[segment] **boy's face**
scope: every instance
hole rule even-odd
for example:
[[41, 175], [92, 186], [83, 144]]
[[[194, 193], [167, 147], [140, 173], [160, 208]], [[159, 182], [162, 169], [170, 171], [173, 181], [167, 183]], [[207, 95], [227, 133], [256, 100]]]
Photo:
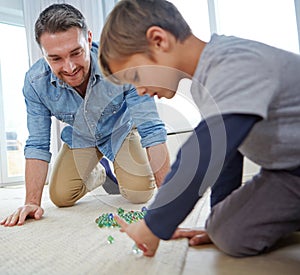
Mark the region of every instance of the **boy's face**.
[[128, 58], [121, 60], [110, 60], [109, 65], [110, 69], [114, 75], [120, 82], [133, 84], [136, 88], [139, 95], [143, 95], [147, 94], [152, 97], [156, 95], [159, 98], [163, 97], [168, 98], [174, 97], [178, 85], [179, 79], [179, 75], [178, 71], [170, 67], [164, 66], [161, 65], [161, 62], [156, 62], [151, 59], [145, 54], [134, 54]]
[[89, 77], [90, 61], [90, 51], [92, 40], [90, 31], [87, 39], [79, 28], [75, 27], [63, 32], [51, 33], [43, 33], [40, 39], [41, 48], [44, 56], [55, 75], [69, 85], [76, 88], [80, 86], [87, 81]]

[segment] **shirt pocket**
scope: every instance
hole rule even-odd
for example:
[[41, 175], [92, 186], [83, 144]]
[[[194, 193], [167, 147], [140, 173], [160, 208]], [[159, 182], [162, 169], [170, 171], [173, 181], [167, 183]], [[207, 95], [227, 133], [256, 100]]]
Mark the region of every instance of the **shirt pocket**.
[[61, 121], [70, 125], [73, 125], [75, 116], [75, 114], [69, 113], [56, 113], [58, 114], [53, 114], [57, 119]]
[[122, 106], [122, 103], [112, 103], [108, 104], [102, 112], [101, 115], [102, 119], [106, 119], [111, 116], [116, 114], [117, 113], [118, 113]]

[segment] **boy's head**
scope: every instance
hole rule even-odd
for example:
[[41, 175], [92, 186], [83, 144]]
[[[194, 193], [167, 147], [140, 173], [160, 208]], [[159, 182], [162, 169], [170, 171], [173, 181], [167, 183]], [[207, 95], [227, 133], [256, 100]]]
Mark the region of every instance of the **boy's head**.
[[[164, 62], [168, 60], [154, 54], [155, 49], [161, 46], [159, 33], [170, 36], [175, 41], [182, 42], [191, 35], [191, 29], [175, 6], [170, 2], [163, 0], [121, 0], [114, 8], [108, 17], [101, 34], [100, 43], [99, 59], [102, 70], [105, 76], [109, 76], [119, 71], [119, 66], [113, 66], [114, 64], [118, 65], [123, 64], [122, 69], [132, 68], [136, 64], [137, 66], [148, 65], [160, 65], [175, 68], [172, 63]], [[124, 81], [119, 78], [123, 82], [129, 82], [135, 85], [134, 81]], [[134, 80], [135, 76], [133, 76], [134, 72], [129, 73]], [[135, 60], [139, 62], [129, 62], [126, 64], [130, 60]], [[170, 55], [169, 59], [173, 59]], [[118, 82], [116, 78], [114, 82]]]

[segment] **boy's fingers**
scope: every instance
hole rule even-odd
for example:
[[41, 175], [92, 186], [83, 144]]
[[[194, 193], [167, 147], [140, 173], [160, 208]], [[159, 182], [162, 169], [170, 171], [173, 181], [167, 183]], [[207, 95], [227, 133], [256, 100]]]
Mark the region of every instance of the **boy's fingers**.
[[140, 244], [136, 244], [139, 249], [141, 250], [145, 253], [146, 253], [148, 249], [147, 249], [146, 245]]
[[180, 228], [176, 230], [171, 239], [186, 238], [190, 239], [189, 244], [193, 246], [196, 245], [212, 243], [206, 231], [202, 229], [190, 229]]
[[192, 246], [204, 244], [208, 244], [212, 243], [212, 242], [209, 237], [207, 233], [201, 233], [203, 234], [199, 234], [195, 236], [190, 239], [189, 244]]
[[172, 238], [173, 239], [185, 237], [190, 238], [194, 236], [196, 235], [194, 234], [198, 234], [206, 231], [199, 230], [195, 230], [180, 228], [182, 229], [177, 229], [173, 235]]
[[114, 215], [114, 218], [116, 221], [121, 227], [121, 232], [125, 232], [127, 227], [128, 227], [128, 224], [125, 222], [127, 221], [125, 221], [117, 215]]
[[157, 246], [152, 247], [151, 244], [148, 246], [147, 247], [145, 244], [141, 246], [144, 246], [144, 251], [143, 249], [139, 248], [142, 250], [143, 250], [143, 255], [149, 257], [153, 257], [155, 255], [157, 248]]
[[143, 255], [149, 257], [153, 257], [154, 256], [156, 251], [152, 250], [149, 250], [149, 249], [143, 253]]

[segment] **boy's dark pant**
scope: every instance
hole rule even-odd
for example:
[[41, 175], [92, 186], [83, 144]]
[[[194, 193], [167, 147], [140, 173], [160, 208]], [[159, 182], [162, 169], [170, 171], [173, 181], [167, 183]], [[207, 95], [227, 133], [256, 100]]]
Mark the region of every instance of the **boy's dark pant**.
[[212, 211], [206, 223], [206, 228], [211, 239], [215, 245], [227, 254], [238, 257], [255, 255], [265, 252], [270, 248], [281, 238], [291, 233], [300, 229], [300, 177], [291, 174], [285, 171], [274, 171], [262, 169], [259, 174], [241, 187], [236, 190], [230, 195], [212, 208]]

